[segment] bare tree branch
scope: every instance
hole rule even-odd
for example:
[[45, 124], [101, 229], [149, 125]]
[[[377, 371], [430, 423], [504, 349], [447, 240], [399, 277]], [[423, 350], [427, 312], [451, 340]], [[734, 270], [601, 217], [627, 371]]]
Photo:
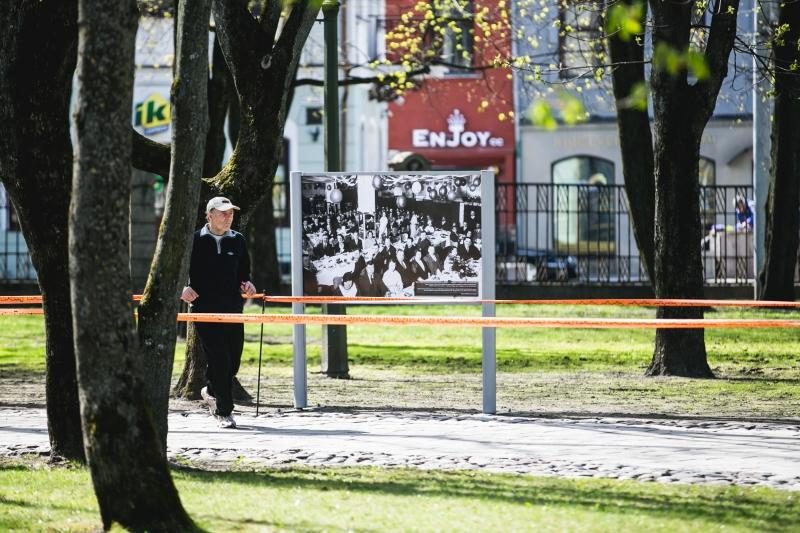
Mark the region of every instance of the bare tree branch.
[[159, 175], [165, 178], [169, 177], [170, 163], [170, 145], [163, 144], [153, 141], [133, 130], [132, 131], [132, 148], [131, 163], [134, 168]]
[[262, 58], [263, 44], [259, 42], [260, 29], [256, 21], [247, 9], [246, 0], [214, 0], [212, 5], [214, 18], [216, 22], [216, 31], [230, 70], [235, 80], [244, 79], [242, 72], [248, 70], [248, 64], [253, 65]]
[[710, 73], [708, 79], [698, 82], [694, 88], [696, 100], [700, 111], [710, 118], [714, 108], [721, 85], [728, 72], [728, 59], [736, 38], [737, 18], [739, 7], [739, 0], [718, 0], [711, 22], [711, 27], [705, 54]]
[[267, 0], [264, 12], [262, 14], [260, 24], [260, 31], [267, 37], [270, 49], [275, 40], [277, 30], [281, 17], [283, 6], [282, 0]]

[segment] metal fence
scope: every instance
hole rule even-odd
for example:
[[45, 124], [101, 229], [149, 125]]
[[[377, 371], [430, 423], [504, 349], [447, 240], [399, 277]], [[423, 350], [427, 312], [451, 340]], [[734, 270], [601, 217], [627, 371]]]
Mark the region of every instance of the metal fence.
[[[497, 281], [502, 284], [552, 284], [579, 283], [591, 285], [648, 285], [649, 281], [635, 241], [627, 196], [623, 185], [558, 185], [544, 184], [497, 184]], [[726, 286], [752, 285], [754, 278], [754, 234], [751, 224], [738, 222], [735, 209], [735, 199], [752, 199], [752, 186], [704, 186], [699, 189], [703, 236], [697, 244], [701, 249], [705, 284]]]
[[[648, 285], [648, 279], [635, 242], [625, 189], [620, 185], [603, 186], [536, 184], [497, 184], [496, 278], [499, 284], [515, 285], [572, 284], [595, 285]], [[738, 228], [734, 205], [735, 198], [752, 198], [752, 188], [748, 186], [708, 186], [700, 188], [701, 215], [704, 232], [700, 243], [706, 285], [733, 286], [752, 285], [754, 276], [753, 258], [754, 232], [746, 227]], [[24, 240], [8, 203], [0, 195], [0, 283], [30, 283], [36, 281], [36, 275]], [[157, 233], [156, 217], [141, 215], [139, 224], [152, 225], [138, 231], [134, 239], [134, 253], [141, 247], [141, 259], [146, 268]], [[289, 233], [287, 227], [278, 227], [275, 234], [282, 274], [289, 278]], [[139, 213], [154, 211], [152, 196], [134, 194], [133, 199]], [[141, 240], [146, 237], [154, 241], [148, 245]], [[796, 270], [795, 283], [800, 282], [800, 274]]]
[[38, 278], [32, 263], [25, 240], [22, 235], [16, 216], [8, 202], [5, 192], [0, 184], [0, 281], [23, 284], [33, 282]]

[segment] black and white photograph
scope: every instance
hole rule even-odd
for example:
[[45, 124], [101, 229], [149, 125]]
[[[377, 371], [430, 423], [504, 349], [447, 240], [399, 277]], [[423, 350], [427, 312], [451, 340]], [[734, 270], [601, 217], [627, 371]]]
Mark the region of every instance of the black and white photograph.
[[478, 298], [481, 294], [482, 244], [481, 211], [481, 173], [450, 174], [349, 174], [301, 175], [302, 221], [303, 294], [308, 296], [431, 297]]

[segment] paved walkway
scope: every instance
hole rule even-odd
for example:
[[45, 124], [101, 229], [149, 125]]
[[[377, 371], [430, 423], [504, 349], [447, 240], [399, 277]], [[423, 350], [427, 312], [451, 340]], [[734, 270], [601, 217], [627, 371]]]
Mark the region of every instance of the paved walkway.
[[[572, 477], [603, 477], [671, 482], [761, 485], [800, 491], [800, 424], [761, 424], [699, 420], [660, 420], [605, 418], [583, 419], [551, 419], [477, 415], [446, 416], [438, 413], [402, 412], [323, 412], [315, 411], [272, 413], [262, 416], [238, 415], [239, 430], [219, 429], [205, 412], [170, 413], [169, 457], [224, 467], [234, 461], [263, 465], [354, 465], [409, 466], [433, 469], [475, 469]], [[0, 409], [0, 456], [49, 452], [45, 412], [41, 409]]]

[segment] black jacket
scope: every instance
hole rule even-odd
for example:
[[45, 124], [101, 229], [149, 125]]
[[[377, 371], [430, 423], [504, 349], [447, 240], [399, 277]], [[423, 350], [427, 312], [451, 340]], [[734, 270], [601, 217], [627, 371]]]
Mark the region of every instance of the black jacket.
[[231, 230], [219, 241], [219, 248], [215, 239], [205, 226], [194, 233], [189, 274], [189, 284], [199, 296], [192, 304], [193, 312], [224, 312], [235, 313], [242, 312], [244, 302], [240, 288], [241, 282], [250, 281], [250, 260], [244, 235]]

